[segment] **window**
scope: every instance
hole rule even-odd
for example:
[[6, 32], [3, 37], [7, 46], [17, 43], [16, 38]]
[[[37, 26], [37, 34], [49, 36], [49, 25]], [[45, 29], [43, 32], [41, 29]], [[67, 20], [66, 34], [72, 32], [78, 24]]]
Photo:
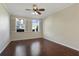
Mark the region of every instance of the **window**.
[[16, 18], [16, 31], [19, 32], [24, 32], [25, 28], [25, 26], [24, 19], [22, 19]]
[[32, 32], [39, 32], [39, 20], [35, 19], [33, 20], [32, 21]]

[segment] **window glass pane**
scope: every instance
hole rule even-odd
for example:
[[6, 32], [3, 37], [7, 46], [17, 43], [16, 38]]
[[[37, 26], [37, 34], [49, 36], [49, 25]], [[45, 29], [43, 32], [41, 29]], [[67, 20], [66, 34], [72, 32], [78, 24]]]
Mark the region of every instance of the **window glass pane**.
[[32, 20], [32, 31], [34, 32], [38, 32], [39, 30], [39, 20], [34, 20], [36, 19]]
[[25, 20], [16, 18], [16, 28], [17, 32], [24, 32], [25, 26], [24, 21]]

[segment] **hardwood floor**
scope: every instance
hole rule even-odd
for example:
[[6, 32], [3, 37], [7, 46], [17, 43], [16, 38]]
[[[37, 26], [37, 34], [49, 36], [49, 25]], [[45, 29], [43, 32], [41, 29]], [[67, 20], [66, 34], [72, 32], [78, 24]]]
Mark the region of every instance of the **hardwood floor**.
[[41, 38], [37, 39], [24, 40], [16, 41], [12, 41], [1, 54], [1, 56], [79, 56], [79, 51], [74, 50], [70, 48], [64, 46], [53, 42], [51, 42], [45, 39]]

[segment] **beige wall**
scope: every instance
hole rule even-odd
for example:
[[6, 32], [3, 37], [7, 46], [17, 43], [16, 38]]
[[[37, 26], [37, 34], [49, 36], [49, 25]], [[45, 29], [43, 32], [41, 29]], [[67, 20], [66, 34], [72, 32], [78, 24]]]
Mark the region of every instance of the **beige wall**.
[[75, 5], [70, 7], [69, 7], [62, 10], [50, 16], [44, 20], [43, 27], [43, 32], [44, 30], [43, 34], [44, 32], [44, 38], [48, 39], [48, 40], [56, 42], [60, 44], [62, 44], [66, 46], [70, 47], [74, 49], [79, 50], [79, 5]]
[[[40, 32], [32, 32], [32, 26], [31, 22], [32, 18], [29, 18], [17, 16], [11, 16], [11, 22], [10, 20], [11, 30], [11, 38], [12, 42], [14, 40], [21, 40], [28, 39], [37, 38], [41, 38], [42, 36], [42, 22], [40, 18]], [[21, 18], [25, 19], [26, 26], [25, 24], [26, 27], [25, 32], [16, 32], [15, 25], [16, 25], [15, 21], [16, 23], [16, 19], [14, 18]]]
[[9, 38], [10, 40], [9, 32], [10, 34], [9, 30], [10, 32], [9, 25], [10, 25], [9, 22], [9, 14], [8, 13], [2, 5], [0, 3], [0, 54], [2, 52], [9, 43], [10, 42]]

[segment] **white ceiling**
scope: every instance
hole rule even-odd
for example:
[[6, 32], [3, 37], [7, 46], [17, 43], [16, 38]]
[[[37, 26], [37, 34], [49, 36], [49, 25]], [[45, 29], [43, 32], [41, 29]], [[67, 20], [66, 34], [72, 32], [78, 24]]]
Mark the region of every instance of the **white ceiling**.
[[36, 5], [40, 8], [45, 8], [45, 11], [40, 13], [42, 13], [42, 15], [33, 15], [31, 10], [31, 12], [29, 11], [24, 10], [28, 8], [31, 9], [32, 9], [32, 6], [34, 3], [7, 3], [2, 5], [6, 6], [4, 7], [7, 8], [8, 12], [13, 15], [26, 17], [35, 18], [45, 18], [50, 15], [65, 8], [71, 6], [73, 4], [65, 3], [36, 3], [34, 4], [38, 4]]

